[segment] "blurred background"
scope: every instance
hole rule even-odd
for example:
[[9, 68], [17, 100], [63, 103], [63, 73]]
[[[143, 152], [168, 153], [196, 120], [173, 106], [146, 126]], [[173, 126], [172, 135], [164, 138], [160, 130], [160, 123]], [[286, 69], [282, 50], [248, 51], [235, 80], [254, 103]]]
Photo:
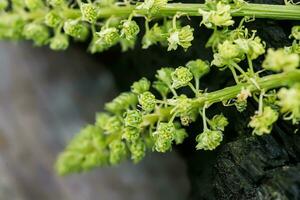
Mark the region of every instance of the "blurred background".
[[34, 48], [31, 43], [22, 43], [0, 42], [0, 177], [0, 200], [109, 200], [161, 200], [166, 199], [179, 200], [188, 199], [189, 185], [185, 163], [175, 152], [164, 154], [153, 153], [148, 155], [140, 164], [136, 165], [127, 162], [117, 167], [97, 169], [83, 174], [60, 177], [55, 174], [53, 167], [56, 157], [66, 144], [79, 129], [88, 122], [93, 122], [95, 111], [101, 111], [105, 102], [111, 99], [118, 93], [115, 88], [115, 81], [107, 66], [101, 65], [101, 60], [91, 59], [91, 55], [85, 52], [84, 48], [71, 48], [63, 52], [54, 52], [46, 48]]

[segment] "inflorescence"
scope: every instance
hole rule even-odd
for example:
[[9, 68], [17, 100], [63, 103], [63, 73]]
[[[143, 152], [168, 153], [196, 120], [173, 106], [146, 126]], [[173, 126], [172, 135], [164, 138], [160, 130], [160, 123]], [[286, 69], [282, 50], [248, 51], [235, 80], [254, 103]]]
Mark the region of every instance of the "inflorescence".
[[[248, 4], [241, 0], [207, 0], [205, 4], [172, 3], [168, 3], [168, 0], [146, 0], [143, 2], [137, 2], [133, 0], [126, 0], [122, 1], [110, 0], [91, 1], [83, 2], [79, 0], [74, 1], [56, 0], [13, 0], [9, 4], [9, 0], [0, 0], [0, 39], [20, 40], [24, 39], [33, 41], [35, 46], [49, 45], [52, 50], [65, 50], [69, 45], [70, 39], [77, 41], [90, 41], [88, 50], [92, 53], [101, 52], [119, 43], [123, 51], [134, 48], [139, 32], [141, 31], [139, 26], [133, 18], [138, 17], [145, 17], [145, 33], [142, 40], [142, 48], [147, 48], [152, 45], [158, 43], [168, 47], [167, 50], [175, 50], [180, 46], [185, 50], [189, 48], [193, 39], [193, 34], [194, 28], [188, 25], [183, 25], [176, 19], [182, 16], [202, 16], [203, 19], [201, 23], [210, 28], [217, 27], [227, 27], [235, 24], [231, 16], [240, 16], [263, 17], [267, 18], [300, 20], [300, 11], [299, 6], [293, 5], [270, 5]], [[163, 23], [157, 21], [163, 18]]]
[[[274, 123], [279, 119], [281, 114], [285, 120], [290, 120], [294, 124], [299, 124], [300, 118], [300, 70], [298, 69], [300, 61], [299, 42], [299, 27], [293, 27], [292, 35], [295, 40], [292, 46], [279, 49], [268, 49], [262, 66], [262, 70], [270, 70], [278, 74], [260, 77], [261, 71], [255, 71], [252, 66], [252, 61], [265, 53], [265, 44], [254, 32], [250, 32], [241, 24], [238, 28], [225, 34], [218, 34], [222, 38], [217, 38], [218, 44], [215, 44], [213, 61], [209, 63], [200, 59], [189, 61], [186, 65], [175, 68], [162, 68], [156, 72], [156, 80], [152, 83], [145, 78], [133, 83], [130, 92], [124, 92], [110, 102], [105, 105], [106, 112], [96, 114], [96, 124], [85, 127], [71, 142], [59, 157], [56, 166], [59, 174], [84, 171], [96, 166], [115, 165], [127, 158], [131, 158], [135, 164], [145, 156], [147, 150], [166, 152], [171, 150], [173, 144], [181, 144], [188, 135], [184, 127], [188, 126], [200, 116], [203, 121], [203, 128], [195, 138], [197, 150], [213, 150], [222, 143], [224, 130], [230, 121], [221, 113], [209, 118], [206, 114], [212, 104], [221, 102], [227, 105], [235, 105], [240, 113], [247, 108], [247, 100], [252, 97], [258, 102], [258, 108], [249, 121], [249, 127], [253, 129], [253, 135], [259, 135], [270, 134]], [[201, 78], [207, 74], [213, 66], [223, 70], [227, 69], [231, 71], [236, 82], [236, 85], [212, 92], [201, 89]], [[243, 60], [248, 60], [248, 67], [246, 72], [238, 64]], [[181, 88], [189, 88], [193, 95], [188, 95], [182, 92]], [[275, 92], [275, 88], [283, 87]]]
[[[61, 174], [85, 171], [98, 166], [116, 165], [128, 157], [136, 163], [142, 160], [148, 150], [166, 152], [171, 150], [173, 144], [181, 144], [188, 135], [185, 128], [201, 116], [203, 123], [203, 128], [195, 138], [197, 150], [213, 150], [222, 143], [224, 130], [230, 121], [221, 113], [211, 117], [207, 113], [212, 104], [221, 102], [225, 105], [234, 105], [239, 112], [246, 110], [248, 98], [253, 98], [258, 104], [258, 108], [251, 118], [248, 125], [252, 130], [253, 135], [271, 134], [273, 124], [282, 116], [286, 120], [291, 120], [292, 124], [300, 124], [300, 70], [298, 69], [300, 61], [300, 26], [293, 26], [290, 37], [295, 40], [291, 46], [278, 49], [266, 49], [266, 45], [256, 33], [247, 29], [244, 24], [255, 17], [300, 20], [300, 5], [267, 5], [249, 4], [241, 0], [207, 0], [205, 4], [184, 4], [168, 3], [168, 0], [145, 0], [144, 2], [107, 0], [81, 2], [80, 0], [70, 3], [63, 0], [12, 0], [10, 5], [7, 0], [0, 0], [0, 39], [20, 40], [25, 39], [32, 40], [36, 46], [49, 45], [52, 50], [65, 50], [68, 46], [71, 38], [76, 41], [91, 41], [88, 48], [91, 53], [101, 52], [119, 43], [123, 51], [134, 48], [138, 35], [142, 31], [134, 17], [145, 17], [145, 33], [141, 41], [145, 49], [157, 43], [166, 46], [168, 51], [175, 50], [180, 47], [186, 50], [192, 45], [195, 28], [182, 24], [179, 17], [202, 16], [201, 26], [214, 30], [205, 47], [212, 47], [214, 53], [212, 62], [196, 59], [176, 68], [163, 68], [157, 71], [154, 83], [144, 78], [132, 84], [131, 91], [122, 93], [110, 102], [105, 105], [105, 112], [98, 113], [94, 124], [85, 126], [60, 155], [56, 164], [57, 171]], [[210, 72], [211, 67], [216, 67], [221, 70], [230, 70], [236, 85], [211, 92], [201, 88], [201, 78]], [[254, 70], [252, 61], [265, 55], [261, 71]], [[235, 24], [233, 16], [245, 16], [235, 29], [230, 28]], [[261, 72], [268, 70], [276, 74], [261, 77]], [[249, 64], [246, 69], [239, 64], [245, 60]], [[192, 95], [182, 92], [189, 88]]]

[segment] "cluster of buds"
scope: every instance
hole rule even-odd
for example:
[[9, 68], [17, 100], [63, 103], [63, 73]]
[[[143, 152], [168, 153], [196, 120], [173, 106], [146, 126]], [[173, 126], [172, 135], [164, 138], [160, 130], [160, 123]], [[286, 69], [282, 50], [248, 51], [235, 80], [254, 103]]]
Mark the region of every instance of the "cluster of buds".
[[253, 134], [258, 135], [268, 134], [271, 132], [274, 122], [276, 122], [279, 116], [278, 112], [273, 109], [269, 106], [265, 106], [267, 107], [264, 107], [262, 112], [256, 112], [258, 113], [253, 116], [252, 115], [251, 120], [249, 124], [250, 127], [253, 128]]
[[201, 24], [203, 24], [208, 28], [212, 28], [216, 27], [225, 26], [227, 27], [233, 25], [234, 23], [233, 19], [232, 21], [231, 11], [231, 7], [229, 4], [225, 4], [221, 1], [207, 1], [207, 7], [209, 7], [209, 11], [206, 11], [202, 9], [199, 9], [198, 12], [202, 15], [202, 19]]

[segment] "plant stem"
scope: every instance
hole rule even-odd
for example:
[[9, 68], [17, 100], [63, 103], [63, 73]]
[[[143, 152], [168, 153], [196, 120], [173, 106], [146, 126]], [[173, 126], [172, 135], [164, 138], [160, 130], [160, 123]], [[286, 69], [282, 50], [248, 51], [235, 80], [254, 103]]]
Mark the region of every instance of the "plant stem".
[[[296, 5], [280, 5], [258, 4], [254, 4], [251, 3], [243, 5], [240, 9], [238, 9], [232, 12], [232, 16], [239, 17], [247, 16], [251, 17], [260, 18], [269, 18], [279, 20], [300, 20], [300, 6]], [[188, 15], [189, 16], [202, 16], [198, 11], [200, 8], [204, 10], [208, 10], [205, 4], [176, 3], [170, 3], [165, 6], [161, 8], [158, 13], [152, 14], [153, 17], [160, 17], [173, 16], [180, 12]], [[98, 19], [104, 18], [108, 18], [112, 16], [116, 16], [129, 17], [134, 11], [135, 17], [144, 16], [149, 14], [149, 11], [146, 9], [136, 9], [136, 6], [132, 5], [126, 6], [115, 6], [103, 8], [99, 8]], [[74, 9], [68, 8], [63, 10], [63, 15], [65, 18], [72, 19], [81, 18], [81, 13], [79, 9]], [[27, 13], [26, 19], [32, 19], [38, 16], [43, 17], [47, 12], [46, 10]]]
[[[250, 3], [244, 5], [239, 9], [233, 12], [232, 11], [232, 16], [243, 17], [241, 16], [246, 16], [258, 18], [268, 18], [280, 20], [300, 20], [300, 6], [294, 5], [280, 5], [258, 4], [254, 4]], [[172, 16], [179, 12], [185, 13], [190, 16], [202, 16], [198, 11], [200, 8], [204, 10], [208, 10], [204, 4], [175, 3], [170, 3], [163, 7], [162, 7], [158, 13], [153, 15], [158, 17], [165, 16]], [[106, 18], [112, 16], [129, 16], [134, 10], [137, 16], [142, 15], [147, 15], [149, 10], [143, 9], [136, 10], [135, 7], [137, 6], [125, 6], [123, 7], [117, 7], [101, 8], [101, 11], [99, 13], [98, 18]]]
[[[207, 104], [211, 104], [228, 100], [236, 97], [240, 92], [242, 88], [248, 88], [251, 92], [255, 92], [259, 90], [254, 84], [250, 83], [240, 83], [240, 84], [212, 92], [208, 93], [204, 96], [202, 96], [198, 97], [198, 99], [200, 106], [202, 106], [206, 103]], [[262, 90], [266, 91], [270, 89], [271, 89], [289, 85], [296, 82], [300, 82], [300, 70], [292, 70], [294, 71], [285, 72], [278, 74], [265, 76], [256, 81]]]

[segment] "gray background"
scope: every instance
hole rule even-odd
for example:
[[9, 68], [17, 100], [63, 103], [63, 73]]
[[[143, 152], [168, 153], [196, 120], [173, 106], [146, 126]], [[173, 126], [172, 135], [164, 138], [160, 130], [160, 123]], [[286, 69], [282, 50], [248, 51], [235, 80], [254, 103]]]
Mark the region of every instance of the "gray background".
[[167, 199], [178, 200], [184, 199], [188, 196], [189, 186], [184, 163], [176, 153], [157, 154], [153, 153], [148, 155], [140, 164], [136, 165], [127, 162], [117, 167], [97, 169], [88, 173], [63, 177], [56, 176], [52, 167], [58, 153], [82, 125], [93, 121], [94, 113], [102, 109], [104, 102], [114, 97], [117, 93], [114, 87], [114, 81], [112, 75], [105, 69], [100, 60], [91, 59], [90, 55], [83, 50], [72, 48], [63, 52], [54, 52], [46, 48], [36, 48], [28, 43], [22, 43], [0, 42], [0, 177], [0, 200], [63, 200], [67, 199], [74, 200], [153, 200]]

